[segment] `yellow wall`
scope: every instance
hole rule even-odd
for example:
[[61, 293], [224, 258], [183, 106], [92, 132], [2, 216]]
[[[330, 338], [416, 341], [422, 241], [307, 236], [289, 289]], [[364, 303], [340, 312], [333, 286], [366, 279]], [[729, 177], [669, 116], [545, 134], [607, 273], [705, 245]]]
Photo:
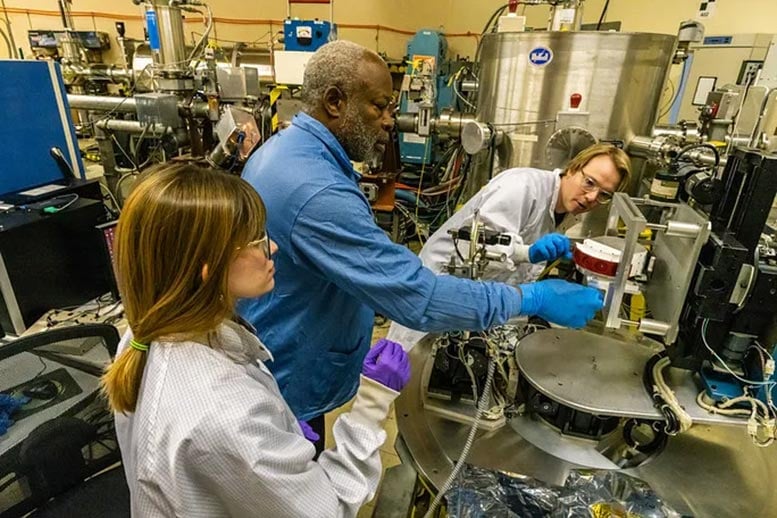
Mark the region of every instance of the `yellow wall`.
[[[675, 34], [681, 21], [696, 18], [700, 0], [611, 0], [606, 21], [622, 21], [622, 31], [633, 32], [651, 32]], [[777, 33], [777, 0], [717, 0], [718, 8], [711, 17], [703, 21], [708, 35], [724, 33]], [[433, 0], [430, 2], [439, 6], [439, 22], [447, 31], [454, 32], [474, 31], [480, 32], [491, 14], [500, 6], [505, 4], [507, 0]], [[545, 6], [530, 6], [525, 8], [528, 27], [547, 27], [549, 8]], [[606, 0], [587, 0], [584, 5], [583, 23], [596, 23]], [[466, 55], [473, 55], [475, 45], [466, 39], [456, 38], [450, 41], [451, 51]]]
[[[489, 16], [505, 0], [335, 0], [335, 21], [341, 25], [340, 38], [352, 40], [396, 58], [403, 56], [409, 35], [383, 30], [351, 28], [347, 25], [378, 25], [410, 32], [423, 28], [439, 28], [455, 36], [448, 38], [452, 53], [473, 56], [477, 39], [465, 33], [479, 34]], [[218, 38], [268, 44], [270, 28], [275, 33], [280, 29], [278, 22], [286, 17], [286, 2], [282, 0], [210, 0], [215, 17], [226, 19], [255, 21], [248, 24], [231, 23], [226, 20], [216, 24], [215, 33]], [[623, 31], [643, 31], [675, 34], [680, 21], [696, 16], [700, 0], [611, 0], [607, 20], [621, 20]], [[705, 23], [708, 34], [729, 33], [777, 32], [777, 0], [717, 0], [717, 11]], [[81, 16], [75, 18], [76, 30], [101, 30], [115, 36], [114, 23], [117, 19], [126, 20], [128, 37], [142, 38], [141, 9], [129, 0], [73, 0], [72, 9], [77, 12], [109, 13], [115, 17]], [[9, 10], [24, 11], [10, 14], [15, 40], [28, 56], [27, 29], [61, 29], [56, 0], [4, 0]], [[292, 14], [302, 18], [329, 18], [328, 6], [303, 5], [294, 7]], [[543, 6], [526, 7], [527, 26], [542, 27], [547, 25], [548, 8]], [[596, 22], [605, 0], [587, 0], [584, 10], [584, 22]], [[202, 22], [194, 21], [186, 24], [187, 33], [202, 30]], [[8, 55], [4, 42], [0, 41], [0, 58]], [[42, 16], [35, 11], [48, 11], [55, 16]], [[266, 20], [275, 20], [272, 26]]]
[[[340, 25], [340, 38], [352, 40], [394, 58], [401, 58], [404, 54], [407, 40], [411, 35], [391, 31], [392, 28], [412, 33], [420, 28], [431, 25], [437, 11], [429, 5], [434, 3], [421, 0], [336, 0], [334, 12], [335, 21]], [[287, 3], [282, 0], [209, 0], [215, 18], [222, 18], [215, 24], [215, 36], [222, 39], [269, 44], [271, 31], [276, 34], [281, 28], [280, 24], [287, 14]], [[106, 32], [112, 37], [112, 49], [107, 58], [117, 60], [114, 22], [120, 20], [125, 21], [128, 38], [143, 38], [142, 8], [133, 4], [130, 0], [73, 0], [74, 23], [76, 30], [97, 30]], [[38, 0], [34, 2], [22, 0], [5, 0], [17, 48], [21, 46], [26, 56], [31, 55], [26, 32], [31, 29], [62, 29], [56, 0]], [[329, 19], [329, 7], [325, 5], [295, 5], [292, 10], [293, 16], [305, 19], [317, 18]], [[201, 32], [204, 24], [194, 16], [185, 26], [188, 41], [192, 39], [191, 32]], [[5, 43], [0, 37], [0, 58], [9, 56]], [[384, 29], [348, 27], [350, 25], [382, 25]], [[1, 20], [0, 29], [5, 30], [4, 20]], [[251, 23], [236, 23], [250, 19]], [[414, 13], [410, 17], [402, 13]], [[0, 17], [4, 16], [0, 6]]]

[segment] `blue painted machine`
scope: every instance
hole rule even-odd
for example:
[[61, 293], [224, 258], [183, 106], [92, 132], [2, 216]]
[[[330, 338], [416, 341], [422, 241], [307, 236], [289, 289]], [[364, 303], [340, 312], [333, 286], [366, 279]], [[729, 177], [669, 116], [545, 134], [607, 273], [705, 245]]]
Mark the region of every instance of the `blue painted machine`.
[[400, 95], [400, 112], [405, 113], [419, 113], [419, 134], [411, 133], [403, 133], [400, 138], [400, 157], [402, 162], [414, 164], [428, 164], [434, 160], [436, 136], [431, 135], [429, 124], [432, 118], [437, 116], [443, 108], [453, 107], [453, 90], [448, 84], [450, 73], [447, 61], [447, 42], [443, 34], [434, 30], [421, 30], [409, 40], [407, 48], [408, 64]]
[[284, 42], [285, 50], [290, 51], [302, 51], [313, 52], [328, 42], [337, 39], [337, 26], [327, 21], [313, 20], [285, 19], [284, 24]]

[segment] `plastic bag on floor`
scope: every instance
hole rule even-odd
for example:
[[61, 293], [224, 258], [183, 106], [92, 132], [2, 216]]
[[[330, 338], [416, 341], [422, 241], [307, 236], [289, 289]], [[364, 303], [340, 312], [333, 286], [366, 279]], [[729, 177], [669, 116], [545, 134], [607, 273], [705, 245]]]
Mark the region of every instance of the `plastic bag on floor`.
[[446, 495], [449, 518], [545, 518], [679, 518], [680, 515], [663, 503], [645, 482], [616, 471], [594, 470], [577, 470], [570, 473], [563, 487], [549, 485], [529, 477], [485, 469], [467, 465]]

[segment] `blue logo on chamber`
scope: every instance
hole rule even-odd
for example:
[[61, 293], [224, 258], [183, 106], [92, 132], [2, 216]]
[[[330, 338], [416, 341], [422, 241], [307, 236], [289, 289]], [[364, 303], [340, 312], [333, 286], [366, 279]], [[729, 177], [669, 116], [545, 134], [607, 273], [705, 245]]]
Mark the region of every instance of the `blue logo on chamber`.
[[539, 66], [544, 66], [551, 62], [553, 58], [553, 52], [549, 48], [540, 46], [532, 49], [529, 53], [529, 62], [534, 65]]

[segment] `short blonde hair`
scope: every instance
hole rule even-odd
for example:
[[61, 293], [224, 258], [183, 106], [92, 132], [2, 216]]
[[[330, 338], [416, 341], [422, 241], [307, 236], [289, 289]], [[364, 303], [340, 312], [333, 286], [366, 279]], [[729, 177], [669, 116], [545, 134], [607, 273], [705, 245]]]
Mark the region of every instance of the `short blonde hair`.
[[[228, 291], [228, 271], [239, 247], [265, 235], [265, 208], [256, 191], [240, 177], [181, 163], [145, 173], [128, 198], [116, 228], [115, 261], [117, 279], [127, 319], [135, 341], [146, 345], [161, 337], [174, 337], [181, 340], [213, 331], [223, 320], [233, 315], [235, 302]], [[147, 354], [128, 346], [107, 369], [102, 378], [102, 387], [113, 410], [121, 412], [134, 411]], [[207, 264], [207, 277], [202, 274]]]
[[609, 156], [613, 162], [620, 176], [620, 181], [616, 191], [623, 191], [627, 189], [631, 180], [631, 162], [629, 156], [621, 149], [613, 145], [604, 143], [599, 143], [588, 147], [576, 155], [568, 164], [565, 169], [565, 174], [574, 174], [584, 168], [593, 158], [603, 155]]

